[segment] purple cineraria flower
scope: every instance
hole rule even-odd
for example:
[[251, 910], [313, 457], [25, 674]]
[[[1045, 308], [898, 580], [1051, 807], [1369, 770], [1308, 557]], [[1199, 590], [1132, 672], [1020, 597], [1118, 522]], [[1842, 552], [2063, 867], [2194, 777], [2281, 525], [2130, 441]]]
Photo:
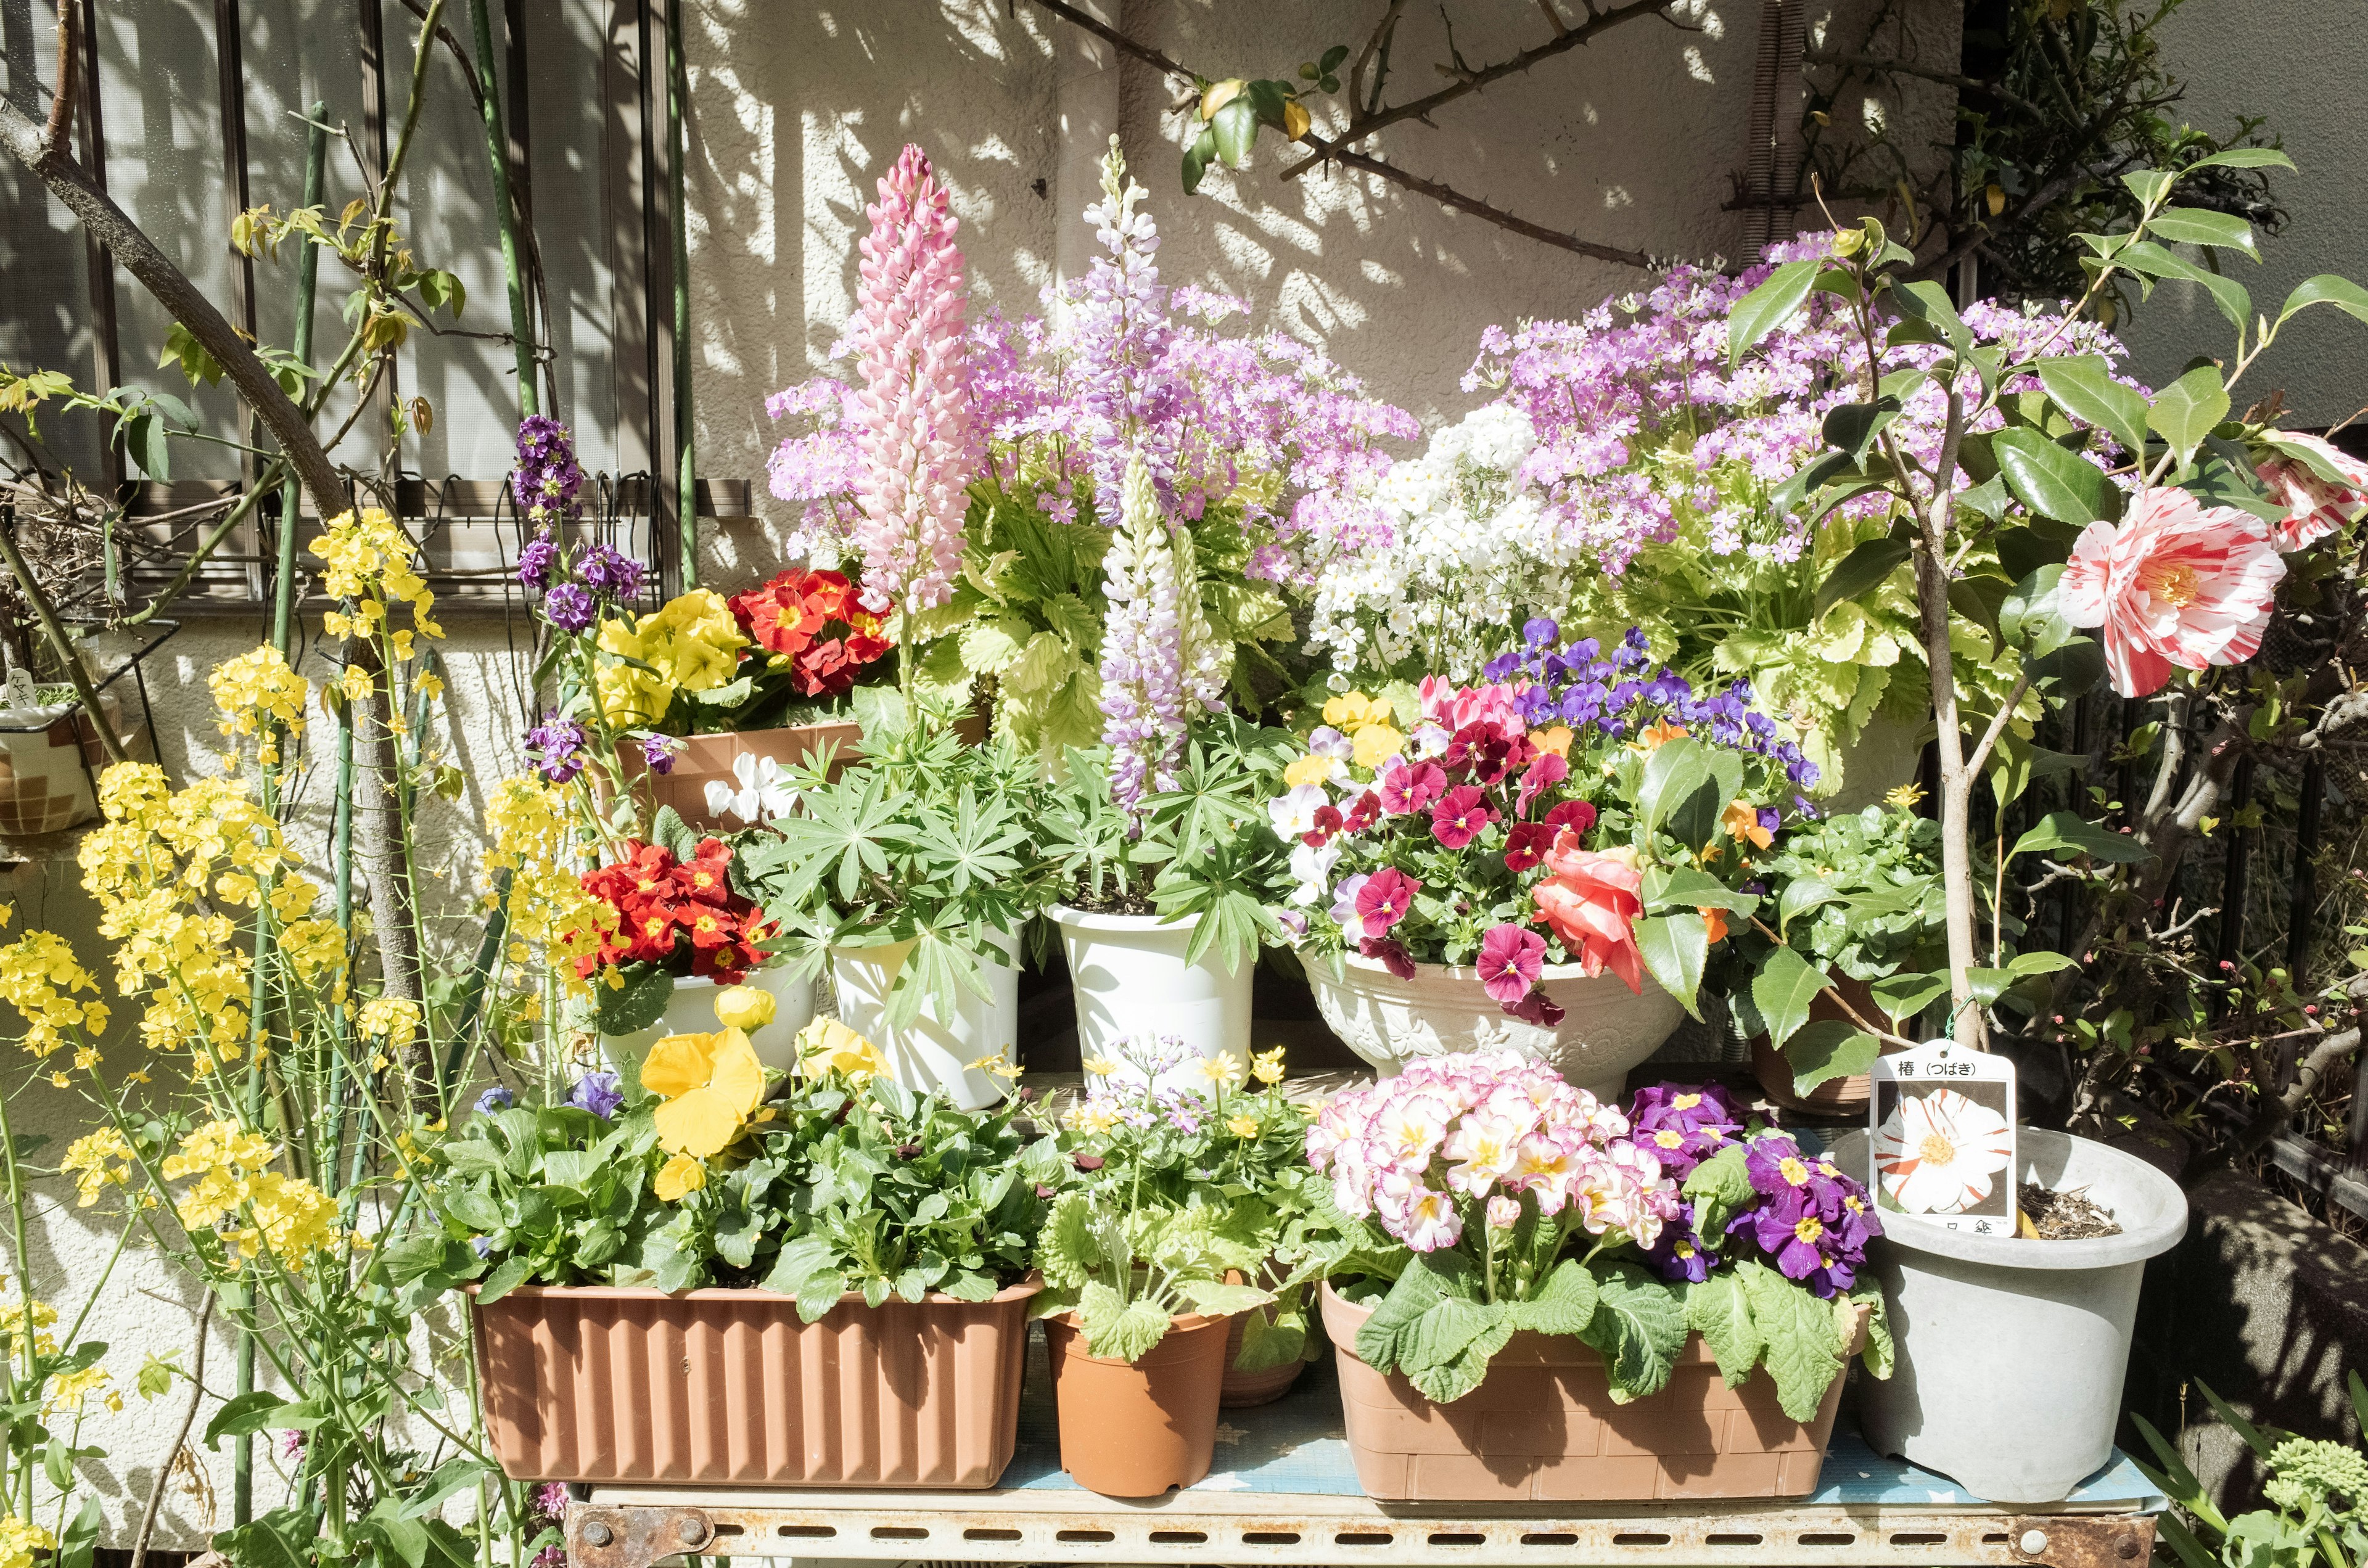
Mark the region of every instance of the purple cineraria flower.
[[582, 725], [553, 710], [547, 712], [543, 723], [528, 732], [526, 745], [539, 771], [552, 783], [564, 784], [573, 781], [588, 764], [587, 735]]
[[519, 552], [516, 576], [521, 585], [538, 593], [551, 588], [560, 560], [560, 547], [547, 530], [537, 534]]
[[579, 573], [584, 584], [595, 593], [609, 598], [621, 600], [634, 598], [642, 590], [645, 571], [642, 563], [606, 545], [595, 544], [586, 550], [579, 566]]
[[675, 738], [659, 734], [652, 734], [643, 738], [641, 744], [645, 765], [652, 773], [665, 775], [670, 774], [676, 757], [682, 746], [682, 743]]
[[510, 1108], [515, 1102], [514, 1093], [506, 1086], [497, 1085], [484, 1090], [475, 1102], [474, 1108], [478, 1114], [488, 1114]]
[[1700, 1085], [1658, 1085], [1638, 1091], [1630, 1117], [1636, 1141], [1651, 1149], [1668, 1172], [1680, 1179], [1742, 1133], [1744, 1113], [1726, 1090], [1713, 1084]]
[[612, 1072], [596, 1071], [586, 1074], [577, 1082], [569, 1096], [568, 1104], [604, 1119], [612, 1119], [624, 1102], [619, 1074]]
[[572, 634], [582, 633], [592, 624], [598, 608], [593, 597], [585, 587], [574, 583], [563, 583], [551, 589], [544, 600], [543, 614], [551, 625], [561, 631]]

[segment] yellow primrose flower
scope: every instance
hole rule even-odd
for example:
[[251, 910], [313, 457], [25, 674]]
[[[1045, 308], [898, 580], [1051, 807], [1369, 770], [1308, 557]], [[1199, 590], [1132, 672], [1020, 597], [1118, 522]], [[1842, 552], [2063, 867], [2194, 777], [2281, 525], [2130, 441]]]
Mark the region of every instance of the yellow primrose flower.
[[1760, 824], [1758, 809], [1748, 801], [1738, 800], [1732, 802], [1722, 814], [1721, 824], [1724, 829], [1739, 842], [1747, 842], [1765, 849], [1772, 844], [1773, 833]]
[[1330, 778], [1337, 759], [1323, 755], [1311, 753], [1295, 760], [1284, 771], [1284, 781], [1288, 787], [1296, 788], [1310, 784], [1323, 784]]
[[887, 1074], [890, 1067], [882, 1054], [870, 1041], [836, 1018], [817, 1018], [799, 1033], [796, 1043], [801, 1073], [811, 1077], [835, 1073], [859, 1084], [875, 1076]]
[[729, 1027], [717, 1032], [669, 1035], [653, 1046], [640, 1072], [643, 1087], [666, 1101], [655, 1112], [655, 1122], [660, 1146], [671, 1152], [705, 1158], [719, 1153], [734, 1141], [761, 1101], [765, 1091], [764, 1071], [745, 1031]]
[[1241, 1139], [1248, 1139], [1257, 1135], [1260, 1123], [1255, 1116], [1240, 1115], [1229, 1119], [1226, 1124], [1229, 1131]]
[[1358, 766], [1370, 770], [1376, 769], [1390, 757], [1399, 755], [1405, 744], [1405, 735], [1386, 723], [1372, 723], [1359, 729], [1353, 734], [1353, 758]]
[[1220, 1051], [1215, 1056], [1202, 1059], [1197, 1065], [1197, 1070], [1213, 1086], [1224, 1086], [1238, 1083], [1242, 1076], [1242, 1062], [1229, 1051]]
[[714, 1009], [719, 1021], [726, 1028], [752, 1031], [773, 1023], [777, 1009], [775, 998], [768, 992], [755, 986], [734, 985], [722, 989], [715, 997]]
[[1277, 1046], [1266, 1051], [1254, 1054], [1252, 1061], [1252, 1074], [1260, 1083], [1270, 1085], [1281, 1081], [1285, 1075], [1283, 1062], [1284, 1050], [1283, 1046]]
[[676, 1153], [659, 1172], [654, 1183], [655, 1193], [662, 1201], [676, 1202], [689, 1192], [703, 1188], [706, 1183], [706, 1170], [702, 1162], [687, 1153]]

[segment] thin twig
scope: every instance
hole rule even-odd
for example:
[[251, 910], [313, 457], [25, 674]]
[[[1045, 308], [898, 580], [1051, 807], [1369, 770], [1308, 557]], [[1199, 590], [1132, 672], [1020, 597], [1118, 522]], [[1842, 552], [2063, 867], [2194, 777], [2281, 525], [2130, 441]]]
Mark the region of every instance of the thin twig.
[[51, 156], [66, 155], [71, 129], [71, 112], [78, 89], [79, 51], [75, 48], [75, 19], [81, 9], [76, 0], [59, 0], [57, 26], [57, 86], [43, 133], [44, 151]]
[[200, 1303], [190, 1377], [190, 1394], [174, 1441], [160, 1464], [149, 1493], [131, 1554], [130, 1568], [142, 1568], [159, 1517], [164, 1493], [176, 1460], [186, 1445], [205, 1392], [203, 1380], [211, 1315], [213, 1305], [213, 1292], [210, 1287]]

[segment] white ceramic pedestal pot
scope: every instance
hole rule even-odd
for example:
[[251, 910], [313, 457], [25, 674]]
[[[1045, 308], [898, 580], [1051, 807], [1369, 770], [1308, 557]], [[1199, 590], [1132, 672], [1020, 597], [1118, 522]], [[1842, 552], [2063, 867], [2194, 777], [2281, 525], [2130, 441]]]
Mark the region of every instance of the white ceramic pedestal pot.
[[944, 1091], [962, 1109], [980, 1109], [1003, 1096], [1005, 1084], [968, 1063], [995, 1055], [1017, 1062], [1018, 977], [1015, 937], [988, 931], [988, 944], [1002, 950], [1006, 961], [980, 965], [992, 999], [961, 989], [949, 1016], [935, 997], [925, 998], [912, 1024], [896, 1028], [886, 1021], [889, 993], [915, 945], [912, 941], [874, 947], [833, 949], [830, 960], [841, 1020], [882, 1051], [899, 1083], [919, 1092]]
[[[2061, 1501], [2110, 1458], [2146, 1260], [2176, 1245], [2187, 1227], [2187, 1201], [2172, 1179], [2132, 1154], [2060, 1133], [2022, 1127], [2017, 1132], [2021, 1177], [2056, 1190], [2080, 1190], [2117, 1219], [2123, 1233], [2093, 1240], [2045, 1240], [1981, 1235], [1891, 1215], [1869, 1253], [1885, 1296], [1898, 1361], [1891, 1380], [1861, 1380], [1861, 1425], [1873, 1448], [1946, 1475], [1977, 1496], [1998, 1504], [2034, 1505]], [[1854, 1176], [1869, 1175], [1868, 1133], [1855, 1130], [1834, 1142], [1835, 1159]]]
[[1343, 952], [1337, 970], [1324, 958], [1311, 958], [1305, 965], [1318, 1008], [1327, 1027], [1383, 1076], [1394, 1075], [1415, 1058], [1510, 1049], [1554, 1066], [1569, 1083], [1611, 1104], [1622, 1099], [1626, 1074], [1665, 1042], [1684, 1015], [1681, 1004], [1646, 973], [1640, 994], [1610, 971], [1590, 979], [1576, 965], [1548, 965], [1541, 977], [1547, 996], [1565, 1011], [1562, 1023], [1549, 1028], [1511, 1017], [1485, 991], [1474, 969], [1422, 962], [1412, 980], [1401, 980], [1378, 960]]
[[[1225, 1051], [1245, 1059], [1249, 1049], [1254, 957], [1229, 972], [1222, 955], [1213, 949], [1190, 965], [1183, 957], [1201, 917], [1190, 915], [1171, 924], [1151, 915], [1098, 914], [1055, 905], [1048, 912], [1060, 929], [1073, 988], [1080, 1054], [1118, 1061], [1121, 1043], [1144, 1035], [1172, 1037], [1202, 1059]], [[1161, 1076], [1177, 1084], [1200, 1081], [1198, 1073], [1188, 1067]]]
[[[750, 971], [743, 983], [764, 991], [775, 998], [776, 1011], [773, 1022], [750, 1034], [757, 1056], [767, 1067], [785, 1072], [795, 1066], [795, 1038], [814, 1017], [814, 987], [811, 980], [798, 978], [784, 965]], [[657, 1024], [628, 1035], [602, 1037], [602, 1045], [612, 1063], [640, 1060], [661, 1038], [678, 1033], [706, 1033], [721, 1028], [713, 1008], [720, 983], [711, 978], [679, 977], [674, 980], [671, 997]]]

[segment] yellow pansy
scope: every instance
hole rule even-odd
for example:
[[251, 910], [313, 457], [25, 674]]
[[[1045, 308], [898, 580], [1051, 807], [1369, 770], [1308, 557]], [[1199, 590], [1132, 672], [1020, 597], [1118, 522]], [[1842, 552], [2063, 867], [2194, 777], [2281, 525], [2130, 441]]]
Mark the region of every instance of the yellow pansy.
[[706, 1171], [702, 1162], [687, 1153], [676, 1153], [659, 1172], [654, 1183], [655, 1192], [661, 1200], [668, 1202], [677, 1201], [688, 1193], [702, 1188], [706, 1182]]
[[1405, 735], [1387, 723], [1372, 723], [1358, 729], [1353, 735], [1353, 758], [1358, 766], [1370, 770], [1377, 768], [1388, 758], [1399, 755], [1405, 744]]
[[777, 1009], [775, 998], [768, 992], [755, 986], [734, 985], [720, 990], [714, 1004], [714, 1009], [720, 1023], [728, 1028], [754, 1031], [774, 1022]]
[[1360, 692], [1353, 691], [1329, 699], [1322, 710], [1325, 722], [1349, 733], [1368, 725], [1387, 724], [1393, 717], [1393, 709], [1389, 699], [1369, 698]]
[[733, 1142], [760, 1103], [765, 1090], [764, 1072], [746, 1033], [728, 1027], [712, 1033], [677, 1034], [662, 1039], [652, 1048], [640, 1074], [643, 1087], [665, 1101], [655, 1113], [655, 1124], [661, 1148], [702, 1158], [717, 1153]]
[[820, 1018], [808, 1025], [798, 1036], [796, 1043], [801, 1072], [814, 1077], [835, 1072], [857, 1083], [889, 1073], [888, 1062], [874, 1045], [836, 1018]]

